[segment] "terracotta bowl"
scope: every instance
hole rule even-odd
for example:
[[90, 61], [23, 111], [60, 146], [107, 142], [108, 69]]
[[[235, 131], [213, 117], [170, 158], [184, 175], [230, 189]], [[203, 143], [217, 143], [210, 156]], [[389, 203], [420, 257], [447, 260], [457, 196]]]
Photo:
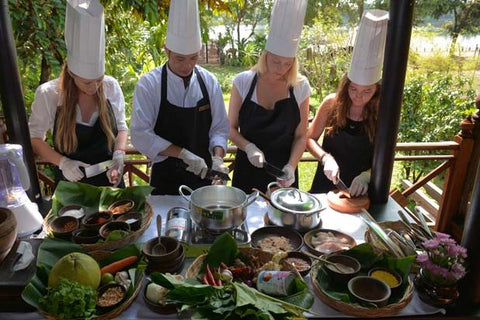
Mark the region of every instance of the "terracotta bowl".
[[0, 262], [2, 262], [8, 254], [14, 244], [17, 237], [17, 222], [13, 212], [5, 208], [0, 208]]
[[133, 231], [140, 229], [143, 217], [141, 213], [137, 212], [129, 212], [124, 214], [123, 214], [116, 219], [116, 221], [122, 221], [127, 223], [130, 225], [130, 229]]
[[120, 200], [113, 203], [108, 207], [108, 211], [112, 212], [113, 216], [116, 217], [131, 211], [134, 207], [135, 203], [133, 200], [127, 199], [122, 199], [124, 200]]
[[105, 224], [99, 229], [99, 233], [100, 235], [103, 239], [107, 239], [109, 235], [112, 231], [118, 230], [125, 231], [125, 236], [127, 236], [130, 231], [130, 226], [128, 223], [121, 221], [112, 221]]
[[384, 282], [378, 279], [368, 276], [357, 276], [349, 280], [348, 285], [348, 289], [351, 294], [355, 297], [355, 299], [361, 303], [365, 303], [368, 305], [374, 304], [378, 307], [382, 307], [386, 305], [390, 297], [391, 293], [390, 287]]
[[[97, 307], [104, 312], [111, 310], [120, 305], [125, 299], [127, 294], [126, 289], [123, 285], [116, 283], [111, 283], [103, 286], [97, 289], [98, 293], [97, 303]], [[102, 295], [107, 295], [112, 296], [112, 293], [106, 291], [113, 291], [119, 293], [118, 296], [114, 294], [113, 296], [116, 297], [110, 304], [105, 304], [102, 299]]]
[[58, 210], [58, 216], [72, 216], [80, 220], [85, 216], [85, 209], [84, 207], [80, 205], [73, 204], [71, 205], [67, 205], [63, 207]]
[[72, 235], [73, 231], [77, 230], [79, 227], [79, 221], [76, 217], [72, 216], [59, 216], [52, 220], [50, 227], [54, 236], [60, 238], [66, 239], [70, 239]]
[[341, 272], [333, 266], [327, 263], [323, 263], [323, 267], [331, 280], [338, 284], [345, 284], [352, 278], [358, 274], [361, 268], [361, 265], [358, 260], [352, 257], [346, 255], [338, 254], [332, 254], [324, 258], [329, 261], [336, 263], [340, 263], [348, 267], [352, 268], [352, 273], [343, 273]]
[[72, 233], [73, 239], [75, 243], [84, 244], [91, 244], [95, 243], [100, 239], [100, 235], [98, 230], [94, 229], [83, 228], [77, 230]]
[[100, 211], [88, 215], [83, 218], [82, 221], [82, 225], [86, 228], [98, 230], [105, 224], [109, 222], [113, 219], [112, 217], [112, 213], [108, 211]]

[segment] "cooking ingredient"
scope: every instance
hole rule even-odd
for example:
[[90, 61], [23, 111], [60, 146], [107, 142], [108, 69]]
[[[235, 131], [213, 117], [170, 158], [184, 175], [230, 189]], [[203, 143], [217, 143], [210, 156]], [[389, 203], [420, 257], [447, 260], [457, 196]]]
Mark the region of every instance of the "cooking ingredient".
[[395, 276], [391, 273], [387, 271], [381, 270], [376, 270], [371, 273], [371, 277], [377, 278], [378, 279], [384, 282], [391, 288], [395, 287], [399, 285], [399, 282]]
[[287, 296], [295, 292], [295, 284], [294, 282], [295, 276], [292, 272], [288, 271], [264, 270], [259, 273], [257, 283], [257, 289], [261, 292], [265, 293], [269, 295], [280, 296]]
[[66, 278], [86, 286], [89, 286], [95, 289], [99, 286], [101, 279], [100, 267], [96, 261], [90, 256], [86, 254], [78, 252], [73, 252], [64, 256], [55, 263], [48, 277], [48, 286], [55, 287], [57, 286], [61, 278]]
[[283, 252], [293, 251], [293, 247], [289, 239], [283, 236], [270, 236], [266, 237], [261, 240], [257, 241], [257, 246], [263, 250], [266, 251], [270, 252], [275, 253], [279, 251], [285, 251]]
[[114, 215], [120, 214], [124, 213], [128, 211], [132, 208], [132, 204], [129, 202], [126, 203], [121, 205], [119, 205], [115, 207], [111, 210]]
[[121, 239], [129, 235], [129, 232], [125, 230], [112, 230], [112, 231], [106, 234], [106, 238], [105, 240], [106, 242], [111, 241], [116, 241]]
[[314, 247], [315, 250], [326, 254], [339, 251], [341, 250], [345, 250], [350, 248], [350, 245], [344, 244], [334, 241], [324, 241], [326, 242], [322, 242]]
[[158, 304], [164, 304], [165, 302], [165, 297], [168, 291], [167, 289], [153, 282], [147, 285], [146, 295], [146, 298], [153, 303]]
[[81, 285], [77, 282], [71, 281], [65, 278], [61, 278], [55, 287], [48, 286], [47, 290], [47, 294], [39, 299], [39, 304], [42, 310], [48, 313], [65, 319], [76, 318], [88, 318], [94, 315], [97, 296], [97, 292], [93, 287]]
[[303, 288], [294, 295], [298, 298], [295, 305], [264, 294], [242, 283], [234, 282], [227, 283], [221, 287], [200, 285], [190, 281], [179, 281], [170, 276], [159, 273], [153, 273], [149, 275], [155, 283], [171, 289], [167, 294], [167, 300], [171, 303], [175, 303], [180, 310], [192, 310], [191, 319], [228, 319], [253, 318], [252, 315], [255, 315], [257, 319], [293, 319], [291, 318], [301, 319], [305, 318], [302, 312], [307, 312], [315, 316], [321, 316], [310, 309], [314, 301], [314, 296], [308, 291], [308, 287], [305, 283]]
[[68, 210], [63, 213], [62, 216], [72, 216], [78, 219], [79, 218], [83, 217], [84, 213], [83, 210], [71, 209], [72, 210]]
[[115, 282], [122, 285], [123, 285], [127, 291], [131, 284], [131, 280], [130, 279], [127, 271], [120, 271], [115, 274]]
[[67, 232], [71, 231], [75, 229], [76, 229], [77, 225], [75, 221], [68, 221], [62, 226], [61, 226], [59, 231], [64, 233]]
[[98, 297], [97, 305], [101, 307], [110, 307], [115, 305], [119, 303], [125, 296], [125, 290], [122, 289], [122, 287], [117, 286], [113, 286], [108, 288]]
[[114, 281], [114, 277], [113, 274], [109, 273], [104, 273], [103, 275], [102, 273], [101, 280], [101, 284], [104, 285], [110, 283]]
[[108, 272], [114, 274], [126, 268], [134, 263], [138, 260], [138, 256], [130, 256], [123, 259], [114, 262], [101, 268], [101, 274], [107, 273]]
[[285, 259], [285, 260], [292, 265], [299, 271], [304, 271], [309, 269], [310, 268], [310, 264], [306, 261], [302, 259], [293, 257], [289, 257]]

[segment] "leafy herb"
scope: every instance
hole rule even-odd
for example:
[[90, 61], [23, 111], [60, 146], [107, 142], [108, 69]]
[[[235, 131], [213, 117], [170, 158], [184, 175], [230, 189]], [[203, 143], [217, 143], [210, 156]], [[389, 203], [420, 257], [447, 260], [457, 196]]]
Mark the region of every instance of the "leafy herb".
[[225, 232], [216, 238], [209, 250], [200, 271], [204, 273], [206, 264], [207, 264], [211, 267], [216, 268], [220, 265], [221, 261], [227, 265], [232, 265], [239, 252], [237, 243], [230, 234]]
[[48, 313], [58, 316], [59, 319], [80, 318], [91, 319], [95, 312], [97, 295], [97, 291], [89, 286], [84, 286], [76, 282], [71, 281], [65, 278], [62, 278], [57, 287], [47, 287], [47, 295], [39, 299], [39, 303], [42, 309]]

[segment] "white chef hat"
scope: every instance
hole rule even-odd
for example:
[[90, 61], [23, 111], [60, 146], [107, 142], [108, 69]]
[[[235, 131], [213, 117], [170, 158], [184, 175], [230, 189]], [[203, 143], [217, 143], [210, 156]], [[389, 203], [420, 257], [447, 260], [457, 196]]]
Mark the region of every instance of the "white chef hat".
[[192, 54], [200, 51], [202, 46], [200, 31], [200, 24], [197, 0], [171, 0], [170, 5], [168, 21], [168, 25], [165, 45], [170, 50], [176, 53], [186, 55]]
[[67, 4], [65, 22], [65, 40], [67, 49], [68, 67], [75, 75], [87, 79], [96, 79], [104, 75], [105, 69], [105, 35], [103, 6], [96, 0], [68, 0]]
[[365, 11], [361, 19], [359, 29], [355, 41], [350, 68], [348, 74], [348, 78], [353, 82], [360, 85], [371, 85], [378, 82], [381, 79], [384, 55], [386, 38], [388, 21], [389, 17], [388, 12], [383, 10], [374, 9]]
[[276, 0], [271, 13], [270, 24], [270, 29], [266, 44], [266, 50], [274, 54], [284, 57], [295, 57], [299, 43], [301, 32], [303, 27], [307, 4], [307, 0]]

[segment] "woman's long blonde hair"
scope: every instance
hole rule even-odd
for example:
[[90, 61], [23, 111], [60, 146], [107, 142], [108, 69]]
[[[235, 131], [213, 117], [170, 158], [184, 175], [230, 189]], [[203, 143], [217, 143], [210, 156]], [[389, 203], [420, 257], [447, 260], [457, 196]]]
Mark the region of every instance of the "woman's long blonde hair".
[[[299, 69], [298, 60], [295, 56], [291, 67], [285, 75], [284, 78], [287, 83], [288, 87], [294, 87], [301, 81], [306, 78], [299, 73]], [[250, 70], [255, 71], [261, 74], [267, 72], [267, 59], [268, 51], [264, 50], [260, 56], [257, 62]]]
[[[55, 133], [54, 144], [57, 150], [65, 154], [70, 154], [76, 150], [78, 146], [78, 141], [76, 133], [76, 106], [78, 102], [78, 90], [73, 78], [68, 71], [68, 67], [65, 63], [60, 76], [59, 85], [60, 99], [61, 103], [57, 111], [57, 117], [55, 127]], [[112, 130], [111, 119], [107, 106], [107, 101], [102, 80], [97, 90], [97, 97], [99, 108], [98, 110], [100, 125], [107, 138], [109, 150], [113, 148], [115, 138]]]
[[[352, 104], [348, 91], [351, 81], [346, 74], [344, 75], [339, 84], [336, 95], [336, 99], [331, 108], [329, 117], [328, 117], [326, 133], [330, 134], [346, 126], [347, 124], [347, 118], [348, 112]], [[363, 110], [363, 118], [364, 128], [371, 142], [373, 143], [376, 131], [376, 126], [378, 118], [378, 110], [380, 97], [381, 85], [377, 82], [375, 92], [371, 99], [368, 101]]]

